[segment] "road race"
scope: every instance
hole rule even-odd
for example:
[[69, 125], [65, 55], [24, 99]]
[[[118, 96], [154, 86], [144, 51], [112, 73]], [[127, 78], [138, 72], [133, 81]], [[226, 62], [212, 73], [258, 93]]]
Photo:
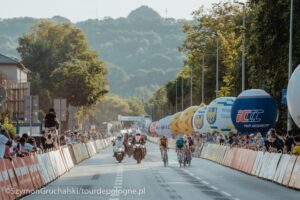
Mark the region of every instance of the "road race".
[[159, 200], [300, 200], [300, 0], [204, 0], [187, 0], [183, 1], [159, 0], [3, 0], [0, 7], [0, 200]]

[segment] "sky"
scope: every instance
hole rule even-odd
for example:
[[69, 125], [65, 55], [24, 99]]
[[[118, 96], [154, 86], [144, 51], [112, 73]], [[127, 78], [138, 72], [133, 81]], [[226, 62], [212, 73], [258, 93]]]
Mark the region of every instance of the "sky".
[[221, 1], [219, 0], [0, 0], [0, 18], [26, 17], [43, 18], [50, 18], [53, 16], [59, 15], [67, 18], [74, 22], [83, 21], [87, 19], [96, 19], [94, 18], [102, 19], [105, 17], [113, 17], [111, 18], [125, 17], [133, 10], [143, 5], [147, 5], [157, 11], [162, 17], [170, 17], [178, 19], [192, 19], [191, 12], [203, 5], [207, 9], [211, 9], [211, 4]]

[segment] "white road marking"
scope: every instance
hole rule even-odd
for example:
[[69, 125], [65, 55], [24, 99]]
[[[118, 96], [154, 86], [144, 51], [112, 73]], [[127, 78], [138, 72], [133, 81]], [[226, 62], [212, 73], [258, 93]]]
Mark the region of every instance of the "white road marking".
[[219, 190], [220, 189], [214, 186], [210, 186], [211, 188], [215, 190]]
[[231, 197], [232, 195], [224, 191], [221, 191], [221, 193], [227, 196]]
[[203, 184], [209, 185], [209, 183], [205, 181], [202, 181]]

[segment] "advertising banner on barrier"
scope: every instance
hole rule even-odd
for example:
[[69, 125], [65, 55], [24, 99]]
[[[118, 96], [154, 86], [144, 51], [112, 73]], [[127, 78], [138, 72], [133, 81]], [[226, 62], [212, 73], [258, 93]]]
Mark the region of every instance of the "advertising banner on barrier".
[[10, 191], [10, 190], [12, 187], [9, 176], [4, 160], [0, 160], [0, 195], [1, 199], [15, 199], [15, 197]]
[[294, 168], [292, 173], [291, 178], [289, 182], [289, 186], [295, 188], [300, 189], [300, 157], [299, 155], [295, 163]]
[[282, 183], [285, 171], [287, 167], [290, 157], [291, 156], [287, 154], [283, 154], [281, 157], [280, 161], [277, 167], [275, 175], [273, 179], [273, 181], [274, 181], [278, 183]]
[[31, 159], [30, 156], [27, 156], [23, 158], [23, 160], [25, 164], [28, 169], [33, 185], [35, 189], [38, 189], [41, 185], [40, 177], [39, 176], [36, 172], [36, 167], [34, 167], [34, 164]]
[[14, 159], [13, 158], [12, 164], [16, 174], [19, 185], [19, 189], [26, 190], [34, 190], [34, 186], [31, 179], [29, 170], [28, 169], [26, 166], [25, 162], [24, 162], [23, 158], [18, 157]]
[[44, 162], [42, 156], [43, 158], [44, 154], [41, 154], [37, 155], [37, 160], [41, 173], [41, 177], [44, 183], [45, 184], [49, 183], [51, 180], [48, 174], [46, 166], [46, 163]]
[[289, 160], [288, 164], [286, 168], [285, 173], [282, 184], [288, 186], [289, 182], [291, 178], [294, 166], [297, 159], [297, 156], [293, 155], [292, 155]]
[[62, 152], [65, 159], [66, 164], [68, 169], [69, 170], [74, 167], [74, 165], [70, 152], [68, 147], [64, 147], [63, 149], [62, 147]]

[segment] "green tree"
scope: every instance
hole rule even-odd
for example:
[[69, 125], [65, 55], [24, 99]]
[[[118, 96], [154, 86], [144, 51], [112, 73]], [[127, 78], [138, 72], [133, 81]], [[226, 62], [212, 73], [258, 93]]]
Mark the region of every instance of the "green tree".
[[32, 71], [32, 81], [34, 84], [34, 88], [33, 92], [45, 100], [42, 105], [44, 110], [48, 109], [46, 106], [52, 105], [51, 101], [53, 97], [66, 97], [71, 104], [76, 106], [89, 105], [94, 103], [107, 92], [106, 80], [104, 76], [107, 72], [103, 62], [97, 59], [98, 56], [96, 52], [89, 49], [85, 36], [80, 30], [74, 27], [69, 23], [59, 24], [55, 24], [49, 21], [41, 21], [33, 26], [30, 32], [23, 35], [19, 40], [19, 46], [17, 49], [22, 58], [22, 62]]
[[65, 62], [52, 72], [51, 77], [55, 83], [54, 90], [56, 96], [67, 98], [69, 103], [74, 106], [86, 106], [94, 104], [102, 97], [107, 93], [106, 87], [106, 81], [103, 75], [103, 69], [104, 71], [103, 63], [99, 61], [94, 58], [94, 60], [82, 61], [84, 60], [73, 60], [69, 62]]
[[10, 136], [13, 137], [16, 133], [16, 127], [12, 124], [10, 122], [7, 116], [6, 118], [5, 116], [4, 121], [2, 127], [3, 129], [7, 130]]
[[[250, 23], [249, 30], [247, 30], [249, 44], [247, 60], [248, 60], [248, 66], [247, 75], [249, 78], [248, 86], [252, 88], [261, 88], [267, 91], [276, 98], [279, 106], [279, 120], [278, 127], [286, 131], [286, 115], [287, 117], [286, 106], [281, 104], [281, 89], [287, 88], [288, 80], [288, 54], [289, 32], [290, 10], [290, 0], [282, 0], [278, 1], [274, 0], [267, 1], [259, 0], [252, 0], [248, 2], [250, 7], [249, 17]], [[293, 46], [293, 70], [300, 62], [300, 1], [294, 1], [294, 21], [293, 28], [294, 32], [293, 35], [294, 39]]]
[[146, 114], [144, 108], [143, 104], [137, 99], [133, 98], [129, 99], [126, 100], [129, 105], [129, 109], [131, 110], [133, 116], [134, 115], [144, 115]]

